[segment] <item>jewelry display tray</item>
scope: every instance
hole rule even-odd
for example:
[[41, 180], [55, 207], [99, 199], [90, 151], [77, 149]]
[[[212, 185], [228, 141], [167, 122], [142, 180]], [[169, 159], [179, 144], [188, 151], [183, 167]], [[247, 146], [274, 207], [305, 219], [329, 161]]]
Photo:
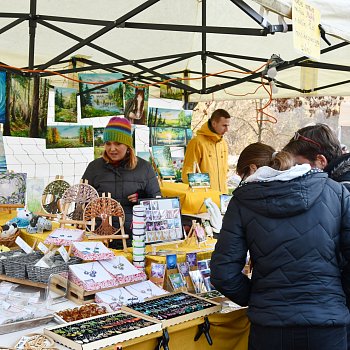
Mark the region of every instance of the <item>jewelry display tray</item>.
[[6, 324], [0, 325], [0, 335], [11, 333], [26, 329], [37, 327], [48, 323], [54, 319], [54, 315], [49, 315], [43, 317], [25, 320]]
[[97, 340], [86, 344], [80, 344], [69, 339], [54, 332], [54, 330], [71, 325], [78, 325], [84, 322], [92, 320], [97, 320], [102, 317], [107, 316], [103, 315], [96, 316], [89, 318], [68, 323], [61, 325], [48, 328], [44, 328], [44, 333], [52, 338], [57, 342], [65, 346], [75, 350], [93, 350], [108, 347], [120, 343], [152, 333], [159, 332], [162, 330], [162, 326], [159, 321], [149, 317], [133, 312], [122, 310], [121, 310], [108, 314], [109, 315], [114, 315], [119, 313], [128, 314], [149, 321], [153, 323], [152, 325], [141, 328], [120, 334], [112, 336], [106, 339]]
[[[213, 305], [208, 308], [193, 312], [166, 320], [159, 320], [151, 316], [147, 316], [150, 318], [158, 321], [162, 323], [162, 327], [165, 328], [178, 324], [182, 323], [209, 315], [221, 311], [222, 307], [220, 303], [200, 297], [196, 295], [186, 292], [173, 292], [162, 296], [158, 296], [151, 298], [145, 299], [145, 302], [164, 298], [177, 294], [186, 294], [197, 299], [207, 302]], [[133, 309], [131, 304], [128, 306], [123, 306], [121, 310], [126, 310], [140, 316], [145, 317], [146, 315]]]

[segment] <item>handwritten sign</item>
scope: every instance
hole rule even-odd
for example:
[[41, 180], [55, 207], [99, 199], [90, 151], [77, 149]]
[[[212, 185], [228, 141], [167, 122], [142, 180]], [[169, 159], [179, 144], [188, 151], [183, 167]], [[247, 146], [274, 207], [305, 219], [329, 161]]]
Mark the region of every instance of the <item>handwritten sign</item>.
[[304, 0], [293, 0], [292, 14], [293, 26], [293, 40], [294, 48], [299, 51], [306, 56], [315, 60], [320, 60], [320, 33], [318, 25], [320, 24], [320, 12], [314, 7], [310, 5]]

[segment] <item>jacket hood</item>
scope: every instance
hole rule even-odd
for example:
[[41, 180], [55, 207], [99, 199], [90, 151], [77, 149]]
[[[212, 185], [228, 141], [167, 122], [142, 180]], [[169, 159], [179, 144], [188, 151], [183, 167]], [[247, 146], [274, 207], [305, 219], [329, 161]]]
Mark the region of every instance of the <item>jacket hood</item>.
[[212, 139], [214, 142], [218, 142], [222, 140], [223, 138], [224, 137], [220, 135], [211, 130], [209, 126], [209, 121], [205, 123], [204, 123], [201, 128], [197, 131], [197, 135], [203, 135]]
[[350, 154], [344, 154], [343, 156], [339, 157], [328, 164], [327, 167], [323, 170], [328, 173], [329, 177], [338, 182], [346, 181], [350, 181]]
[[255, 182], [247, 183], [235, 190], [233, 194], [239, 204], [244, 206], [266, 217], [288, 217], [298, 215], [310, 209], [317, 200], [322, 192], [328, 178], [327, 174], [315, 169], [303, 175], [288, 181]]

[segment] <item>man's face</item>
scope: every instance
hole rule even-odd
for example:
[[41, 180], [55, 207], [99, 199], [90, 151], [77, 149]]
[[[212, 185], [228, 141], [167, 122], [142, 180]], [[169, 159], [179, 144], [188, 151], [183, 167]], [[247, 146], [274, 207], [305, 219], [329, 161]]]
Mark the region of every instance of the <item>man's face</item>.
[[230, 120], [231, 119], [222, 117], [217, 121], [212, 121], [211, 124], [216, 133], [222, 136], [228, 131], [230, 124]]

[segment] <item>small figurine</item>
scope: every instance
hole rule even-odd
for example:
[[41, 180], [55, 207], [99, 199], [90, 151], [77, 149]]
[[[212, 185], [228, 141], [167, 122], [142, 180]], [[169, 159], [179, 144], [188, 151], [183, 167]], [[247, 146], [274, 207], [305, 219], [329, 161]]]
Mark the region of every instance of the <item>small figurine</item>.
[[2, 228], [0, 235], [1, 238], [9, 238], [15, 234], [17, 233], [18, 227], [16, 223], [12, 223], [10, 224], [6, 224], [1, 226], [1, 230]]
[[33, 216], [32, 212], [24, 208], [18, 208], [16, 209], [17, 213], [17, 216], [6, 223], [7, 225], [14, 223], [16, 224], [18, 228], [26, 228], [29, 224], [29, 223]]
[[52, 225], [51, 221], [41, 216], [35, 215], [34, 215], [30, 221], [29, 225], [27, 226], [26, 231], [29, 233], [41, 233], [44, 231], [51, 231], [52, 229]]

